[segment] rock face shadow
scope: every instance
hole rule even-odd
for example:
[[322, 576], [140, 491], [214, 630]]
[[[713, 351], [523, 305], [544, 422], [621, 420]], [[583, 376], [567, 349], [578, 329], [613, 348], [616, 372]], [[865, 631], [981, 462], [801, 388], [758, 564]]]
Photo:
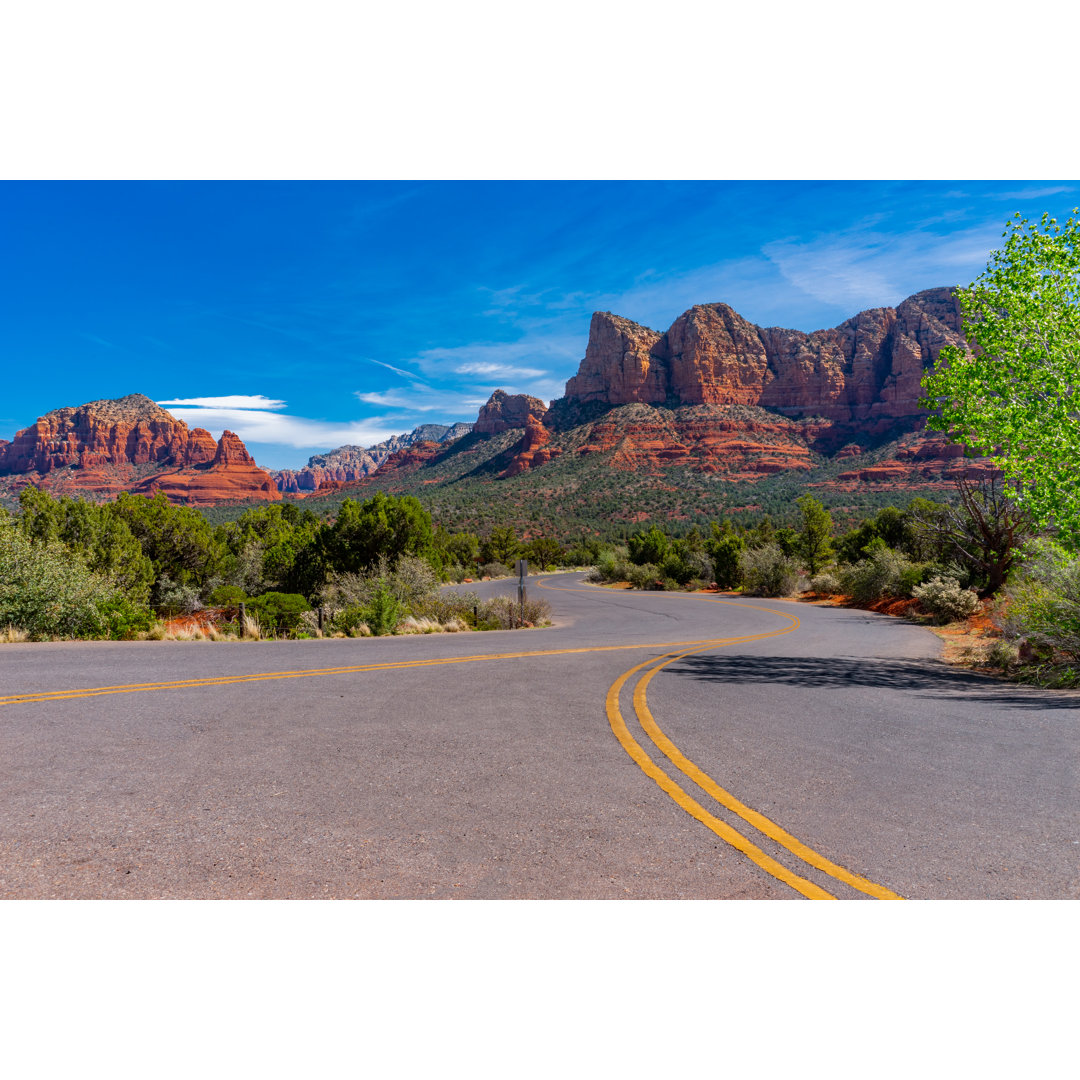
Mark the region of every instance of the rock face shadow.
[[1038, 710], [1061, 709], [1080, 710], [1080, 692], [1049, 691], [1001, 683], [986, 675], [954, 668], [932, 659], [777, 656], [763, 657], [726, 653], [685, 657], [665, 669], [670, 673], [704, 681], [732, 684], [772, 684], [814, 689], [864, 688], [916, 692], [942, 697], [991, 702], [999, 706]]

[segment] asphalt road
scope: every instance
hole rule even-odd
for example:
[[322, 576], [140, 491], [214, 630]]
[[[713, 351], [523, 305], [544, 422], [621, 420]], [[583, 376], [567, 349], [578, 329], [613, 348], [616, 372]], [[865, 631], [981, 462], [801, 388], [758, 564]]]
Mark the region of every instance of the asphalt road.
[[[529, 581], [554, 607], [556, 626], [540, 630], [307, 642], [21, 644], [0, 646], [0, 898], [60, 898], [1075, 898], [1080, 897], [1080, 694], [1022, 689], [944, 666], [935, 635], [884, 616], [793, 602], [614, 591], [585, 585], [578, 574]], [[481, 591], [511, 592], [516, 581], [485, 583]]]

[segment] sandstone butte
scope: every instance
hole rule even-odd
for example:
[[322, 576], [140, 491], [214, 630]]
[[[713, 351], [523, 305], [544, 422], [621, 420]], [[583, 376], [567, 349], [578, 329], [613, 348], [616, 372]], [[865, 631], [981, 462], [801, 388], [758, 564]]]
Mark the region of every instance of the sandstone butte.
[[[987, 465], [963, 459], [963, 449], [924, 429], [927, 412], [919, 407], [922, 374], [936, 362], [943, 346], [965, 346], [958, 302], [952, 288], [936, 288], [915, 294], [896, 306], [863, 311], [836, 328], [811, 332], [755, 326], [724, 303], [692, 306], [663, 334], [606, 311], [594, 313], [579, 372], [566, 383], [566, 394], [547, 409], [539, 399], [496, 391], [480, 411], [473, 435], [490, 437], [512, 429], [523, 429], [523, 438], [500, 458], [504, 478], [539, 466], [564, 452], [579, 455], [604, 454], [611, 467], [639, 471], [681, 465], [745, 481], [787, 470], [810, 470], [812, 453], [850, 460], [853, 467], [831, 483], [837, 487], [945, 480], [957, 474], [985, 471]], [[418, 455], [392, 455], [381, 467], [382, 473], [414, 470], [443, 456], [435, 446]], [[864, 446], [885, 438], [900, 438], [895, 459], [857, 468]]]
[[170, 501], [193, 505], [259, 500], [276, 501], [282, 497], [268, 471], [259, 468], [237, 435], [226, 430], [217, 442], [206, 429], [191, 428], [143, 395], [135, 394], [114, 400], [103, 400], [51, 411], [7, 442], [0, 439], [0, 477], [10, 477], [12, 489], [31, 483], [57, 494], [112, 498], [121, 491], [150, 495], [161, 490]]

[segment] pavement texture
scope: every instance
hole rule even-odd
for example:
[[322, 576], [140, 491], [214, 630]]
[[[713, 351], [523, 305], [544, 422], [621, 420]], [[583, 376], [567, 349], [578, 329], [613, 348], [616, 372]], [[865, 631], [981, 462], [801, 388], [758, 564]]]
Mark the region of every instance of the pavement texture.
[[[529, 581], [552, 604], [556, 625], [547, 629], [378, 639], [227, 643], [49, 643], [0, 646], [0, 898], [707, 898], [778, 899], [820, 894], [853, 899], [885, 894], [913, 898], [1080, 898], [1080, 694], [1022, 689], [942, 664], [936, 636], [887, 616], [783, 601], [614, 591], [586, 585], [578, 574]], [[482, 592], [513, 592], [512, 581], [485, 583]]]

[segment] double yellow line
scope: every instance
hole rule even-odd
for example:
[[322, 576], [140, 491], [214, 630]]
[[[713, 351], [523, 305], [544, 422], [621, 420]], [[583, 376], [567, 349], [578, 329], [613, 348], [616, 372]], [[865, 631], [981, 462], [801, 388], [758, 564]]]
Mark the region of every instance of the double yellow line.
[[744, 804], [686, 757], [659, 727], [647, 704], [647, 687], [655, 674], [673, 662], [686, 656], [729, 645], [759, 640], [792, 632], [800, 625], [799, 618], [773, 609], [720, 600], [711, 601], [770, 612], [788, 620], [790, 625], [778, 630], [745, 637], [719, 640], [700, 646], [646, 661], [628, 670], [611, 685], [606, 698], [606, 711], [613, 733], [634, 762], [681, 808], [768, 873], [810, 899], [834, 899], [838, 898], [813, 881], [789, 869], [725, 821], [709, 811], [657, 765], [632, 735], [620, 710], [620, 695], [627, 682], [640, 672], [648, 671], [639, 678], [633, 690], [634, 711], [643, 732], [680, 772], [720, 805], [810, 867], [869, 896], [880, 899], [902, 899], [898, 894], [840, 866], [801, 842], [767, 817]]

